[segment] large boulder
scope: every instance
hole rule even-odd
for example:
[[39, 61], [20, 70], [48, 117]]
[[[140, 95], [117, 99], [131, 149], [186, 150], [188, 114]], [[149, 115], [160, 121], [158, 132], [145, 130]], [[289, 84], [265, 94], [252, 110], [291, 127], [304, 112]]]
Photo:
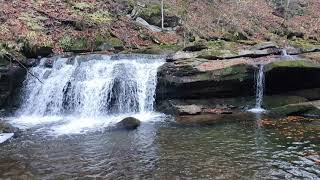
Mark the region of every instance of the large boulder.
[[4, 122], [0, 120], [0, 143], [2, 143], [13, 137], [15, 138], [16, 137], [19, 135], [20, 131], [19, 129], [14, 127], [8, 123]]
[[16, 98], [12, 97], [18, 93], [16, 91], [22, 86], [26, 73], [27, 73], [26, 70], [20, 67], [13, 65], [15, 66], [13, 66], [9, 68], [1, 68], [0, 71], [0, 107], [4, 107], [5, 106], [14, 104], [14, 100], [15, 102]]
[[135, 129], [140, 126], [141, 123], [140, 120], [137, 119], [133, 117], [128, 117], [122, 120], [118, 123], [116, 125], [117, 128], [120, 129], [132, 130]]
[[294, 91], [310, 89], [320, 88], [320, 78], [316, 78], [320, 76], [320, 64], [309, 60], [283, 60], [281, 61], [275, 61], [268, 64], [264, 66], [265, 76], [265, 82], [266, 94], [278, 94], [280, 93]]
[[15, 133], [19, 131], [19, 130], [20, 129], [16, 128], [8, 123], [4, 122], [0, 120], [0, 133]]
[[312, 102], [307, 102], [294, 104], [290, 104], [283, 106], [271, 109], [270, 112], [272, 115], [281, 116], [292, 116], [290, 115], [299, 116], [313, 116], [320, 117], [320, 101], [310, 101]]
[[254, 72], [256, 67], [250, 64], [244, 59], [213, 61], [203, 59], [193, 58], [191, 59], [183, 60], [167, 63], [159, 69], [158, 76], [158, 80], [157, 97], [161, 99], [175, 99], [173, 98], [182, 99], [198, 99], [210, 97], [231, 97], [247, 95], [251, 95], [254, 93], [252, 88], [254, 85]]
[[[141, 10], [138, 14], [139, 17], [143, 18], [147, 22], [152, 25], [156, 26], [161, 27], [161, 8], [160, 4], [154, 4], [153, 3], [146, 5], [147, 6], [141, 8]], [[164, 26], [167, 27], [175, 27], [179, 25], [180, 23], [180, 18], [175, 15], [170, 13], [170, 11], [166, 11], [165, 9], [164, 18]]]

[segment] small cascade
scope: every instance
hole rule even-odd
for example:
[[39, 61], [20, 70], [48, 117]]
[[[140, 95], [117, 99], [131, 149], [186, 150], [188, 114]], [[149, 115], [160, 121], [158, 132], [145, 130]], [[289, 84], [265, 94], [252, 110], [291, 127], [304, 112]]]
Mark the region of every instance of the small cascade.
[[265, 80], [264, 73], [264, 65], [260, 64], [262, 65], [259, 65], [259, 69], [257, 74], [256, 75], [256, 104], [254, 108], [249, 110], [251, 112], [260, 113], [258, 112], [263, 112], [265, 111], [262, 107], [264, 91], [264, 78]]
[[51, 68], [47, 66], [47, 59], [42, 59], [38, 66], [30, 69], [31, 73], [35, 74], [43, 83], [30, 76], [27, 77], [23, 91], [23, 103], [17, 114], [18, 118], [17, 123], [22, 123], [30, 125], [52, 122], [70, 121], [70, 124], [62, 128], [68, 131], [74, 129], [89, 128], [100, 123], [104, 124], [113, 123], [124, 117], [137, 115], [140, 117], [147, 118], [148, 114], [152, 114], [155, 98], [155, 93], [157, 81], [157, 68], [164, 64], [164, 59], [139, 56], [129, 57], [113, 57], [104, 55], [91, 58], [86, 58], [79, 56], [72, 60], [65, 58], [59, 58], [54, 61]]
[[286, 60], [293, 60], [294, 59], [293, 56], [292, 56], [288, 54], [286, 49], [282, 49], [281, 52], [281, 59]]

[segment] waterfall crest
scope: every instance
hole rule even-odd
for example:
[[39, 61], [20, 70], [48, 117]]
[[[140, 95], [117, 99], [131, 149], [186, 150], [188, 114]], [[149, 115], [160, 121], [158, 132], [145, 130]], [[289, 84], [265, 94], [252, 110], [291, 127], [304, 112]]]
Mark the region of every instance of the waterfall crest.
[[[40, 122], [45, 122], [46, 117], [65, 116], [75, 116], [79, 119], [89, 118], [94, 119], [101, 117], [120, 117], [130, 114], [152, 113], [154, 104], [157, 79], [157, 70], [165, 61], [161, 58], [136, 57], [134, 58], [113, 58], [110, 56], [100, 56], [100, 58], [95, 58], [91, 60], [86, 60], [82, 57], [77, 57], [73, 60], [66, 58], [59, 58], [52, 63], [52, 68], [47, 66], [47, 59], [42, 59], [39, 65], [29, 70], [34, 74], [38, 76], [42, 83], [33, 77], [29, 76], [26, 79], [23, 91], [23, 103], [21, 107], [17, 112], [18, 117], [41, 117]], [[38, 123], [30, 120], [32, 124]]]

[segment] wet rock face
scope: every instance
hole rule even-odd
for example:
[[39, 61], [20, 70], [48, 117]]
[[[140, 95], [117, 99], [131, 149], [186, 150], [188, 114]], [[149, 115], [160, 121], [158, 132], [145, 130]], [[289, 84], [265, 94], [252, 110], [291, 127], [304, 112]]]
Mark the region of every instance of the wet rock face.
[[7, 123], [3, 122], [0, 120], [0, 133], [16, 133], [20, 130], [19, 129], [14, 127], [11, 125]]
[[224, 97], [247, 96], [253, 94], [252, 88], [254, 85], [254, 74], [255, 66], [248, 64], [243, 60], [227, 61], [229, 60], [217, 61], [213, 61], [193, 58], [195, 59], [181, 60], [165, 64], [158, 72], [158, 82], [157, 97], [161, 99], [197, 99], [209, 97]]
[[141, 123], [140, 120], [137, 119], [132, 117], [128, 117], [124, 119], [123, 120], [116, 124], [116, 128], [118, 129], [133, 130], [140, 126]]
[[[220, 60], [212, 61], [204, 59], [194, 58], [182, 59], [167, 63], [159, 69], [158, 78], [157, 101], [157, 109], [162, 112], [176, 116], [179, 121], [185, 121], [189, 122], [198, 121], [205, 119], [225, 118], [232, 114], [254, 107], [255, 101], [255, 76], [257, 67], [252, 59], [251, 60], [240, 58], [229, 60]], [[265, 76], [265, 82], [264, 86], [265, 90], [263, 107], [278, 115], [301, 115], [305, 114], [318, 115], [320, 111], [313, 104], [300, 104], [319, 99], [320, 79], [320, 64], [307, 60], [276, 60], [265, 62], [264, 68]], [[234, 99], [228, 102], [227, 98]]]
[[268, 64], [265, 68], [266, 70], [265, 80], [266, 94], [277, 94], [285, 92], [295, 91], [299, 90], [308, 89], [320, 88], [320, 73], [320, 65], [316, 63], [310, 61], [300, 60], [294, 61], [281, 61]]
[[270, 114], [277, 116], [309, 116], [320, 117], [320, 101], [309, 101], [311, 102], [306, 102], [293, 104], [289, 104], [284, 106], [273, 108], [270, 110]]
[[3, 107], [9, 105], [15, 104], [15, 98], [13, 98], [13, 95], [15, 95], [17, 91], [22, 85], [26, 74], [26, 70], [22, 68], [14, 66], [12, 68], [6, 69], [2, 69], [0, 73], [0, 107]]
[[[157, 96], [159, 100], [168, 99], [190, 99], [213, 98], [220, 98], [246, 96], [250, 96], [254, 95], [255, 75], [257, 67], [251, 60], [240, 58], [229, 60], [214, 60], [216, 61], [196, 58], [191, 58], [189, 59], [183, 59], [167, 63], [159, 69], [158, 76], [158, 83]], [[265, 73], [265, 91], [267, 95], [281, 94], [296, 91], [320, 88], [320, 74], [320, 65], [311, 61], [305, 60], [279, 60], [266, 64], [264, 69]], [[313, 91], [307, 93], [312, 95]]]

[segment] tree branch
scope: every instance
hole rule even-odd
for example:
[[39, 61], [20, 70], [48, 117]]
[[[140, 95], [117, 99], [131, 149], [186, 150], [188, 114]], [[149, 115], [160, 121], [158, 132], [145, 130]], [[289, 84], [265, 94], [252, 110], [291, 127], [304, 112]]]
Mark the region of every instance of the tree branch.
[[39, 82], [43, 84], [43, 83], [38, 77], [31, 73], [25, 65], [13, 57], [12, 55], [5, 53], [6, 54], [2, 54], [9, 59], [10, 59], [10, 64], [11, 62], [11, 60], [18, 63], [19, 65], [25, 69], [27, 73], [31, 75], [32, 77], [36, 78]]

